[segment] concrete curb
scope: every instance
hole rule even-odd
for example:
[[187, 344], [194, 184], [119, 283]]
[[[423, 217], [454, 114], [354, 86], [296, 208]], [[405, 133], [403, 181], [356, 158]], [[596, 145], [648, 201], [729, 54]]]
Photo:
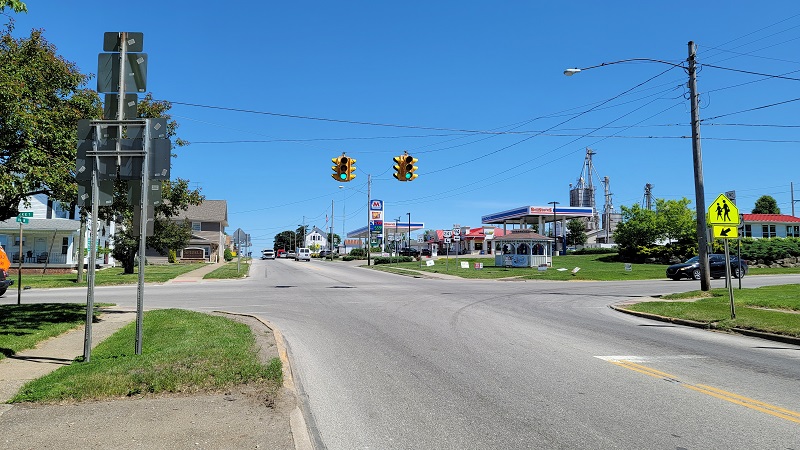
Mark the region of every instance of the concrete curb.
[[800, 346], [800, 338], [758, 331], [739, 328], [734, 328], [723, 330], [719, 329], [713, 324], [663, 316], [626, 309], [623, 307], [632, 303], [625, 303], [623, 304], [613, 304], [608, 307], [616, 311], [648, 319], [653, 320], [704, 329], [723, 332], [730, 332], [747, 336], [753, 337]]
[[298, 404], [290, 414], [290, 426], [295, 447], [296, 450], [313, 450], [313, 446], [311, 440], [307, 424], [299, 404], [300, 401], [297, 389], [294, 382], [293, 374], [289, 360], [287, 348], [282, 334], [276, 326], [267, 320], [255, 315], [243, 313], [236, 313], [225, 311], [215, 311], [215, 312], [232, 315], [250, 317], [260, 322], [272, 331], [278, 348], [278, 352], [282, 365], [283, 387], [291, 391], [298, 400]]

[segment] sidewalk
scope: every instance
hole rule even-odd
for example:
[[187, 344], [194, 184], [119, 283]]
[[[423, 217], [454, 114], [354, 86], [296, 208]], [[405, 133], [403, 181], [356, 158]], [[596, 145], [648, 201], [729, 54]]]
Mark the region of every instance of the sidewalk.
[[225, 265], [227, 263], [223, 260], [222, 262], [212, 263], [207, 264], [200, 268], [180, 275], [166, 282], [165, 284], [196, 282], [202, 281], [204, 276], [213, 271]]
[[[70, 365], [76, 357], [83, 356], [85, 332], [85, 327], [81, 326], [61, 335], [49, 339], [39, 344], [36, 348], [22, 351], [0, 361], [0, 402], [5, 402], [11, 399], [25, 383], [46, 375], [62, 366]], [[115, 307], [103, 309], [98, 322], [92, 324], [92, 348], [127, 324], [136, 320], [136, 312]], [[9, 409], [11, 405], [0, 405], [0, 415], [5, 407]]]

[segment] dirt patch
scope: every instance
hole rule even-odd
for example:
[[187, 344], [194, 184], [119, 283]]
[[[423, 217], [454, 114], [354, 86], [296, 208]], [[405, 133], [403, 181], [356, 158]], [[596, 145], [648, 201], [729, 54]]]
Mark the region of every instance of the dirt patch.
[[[234, 387], [224, 392], [200, 394], [188, 396], [168, 395], [60, 405], [42, 405], [28, 404], [0, 405], [0, 427], [3, 431], [0, 446], [5, 449], [56, 449], [71, 448], [94, 449], [122, 448], [157, 449], [219, 449], [240, 448], [295, 449], [288, 417], [297, 404], [294, 394], [286, 389], [266, 383], [253, 383]], [[253, 330], [259, 350], [259, 358], [265, 363], [279, 354], [272, 331], [259, 321], [250, 317], [225, 315], [230, 318], [246, 323]]]

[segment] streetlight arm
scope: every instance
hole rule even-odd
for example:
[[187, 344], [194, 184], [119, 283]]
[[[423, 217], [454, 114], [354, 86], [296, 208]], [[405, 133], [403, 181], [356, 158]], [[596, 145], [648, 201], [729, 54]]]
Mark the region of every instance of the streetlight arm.
[[563, 71], [565, 76], [571, 76], [582, 71], [605, 66], [638, 61], [645, 62], [652, 62], [666, 64], [675, 67], [679, 67], [683, 68], [683, 65], [661, 60], [648, 58], [632, 58], [611, 62], [606, 62], [598, 65], [581, 68], [569, 68]]

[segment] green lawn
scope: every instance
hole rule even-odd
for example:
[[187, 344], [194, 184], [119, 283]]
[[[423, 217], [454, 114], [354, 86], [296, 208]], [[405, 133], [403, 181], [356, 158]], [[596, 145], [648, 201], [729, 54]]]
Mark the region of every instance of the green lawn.
[[250, 260], [242, 259], [240, 263], [235, 260], [229, 262], [217, 269], [204, 276], [204, 279], [231, 279], [242, 278], [248, 275], [250, 266]]
[[[411, 274], [409, 271], [397, 272], [398, 268], [416, 271], [449, 274], [465, 278], [489, 279], [510, 278], [548, 280], [620, 281], [627, 280], [666, 279], [666, 271], [668, 265], [658, 264], [630, 264], [631, 271], [625, 270], [626, 264], [615, 260], [617, 254], [595, 254], [591, 255], [577, 255], [555, 256], [554, 267], [541, 272], [536, 268], [507, 268], [494, 266], [494, 258], [458, 257], [452, 256], [448, 258], [440, 257], [435, 261], [433, 266], [426, 266], [425, 260], [402, 263], [383, 264], [372, 267], [378, 270], [393, 271], [398, 273]], [[795, 268], [757, 269], [751, 268], [748, 275], [787, 274], [800, 273], [800, 266]], [[475, 263], [483, 263], [483, 269], [474, 269]], [[461, 262], [468, 262], [468, 268], [461, 268]], [[577, 266], [578, 271], [572, 274]]]
[[[0, 305], [0, 360], [11, 356], [22, 350], [33, 348], [40, 342], [68, 331], [77, 326], [85, 324], [86, 318], [86, 305], [76, 304], [24, 304], [22, 305]], [[97, 304], [96, 307], [107, 306], [107, 304]]]
[[[32, 288], [49, 288], [87, 286], [88, 271], [84, 273], [83, 283], [76, 283], [77, 274], [38, 274], [34, 275], [22, 274], [22, 287], [30, 286]], [[203, 267], [203, 263], [188, 264], [145, 265], [145, 282], [164, 282], [184, 273]], [[122, 267], [115, 267], [95, 271], [95, 286], [109, 285], [132, 284], [138, 283], [138, 267], [134, 268], [134, 274], [124, 274]], [[15, 284], [9, 291], [17, 288], [17, 275], [12, 275]]]
[[[554, 268], [549, 268], [545, 271], [540, 271], [536, 268], [507, 268], [494, 266], [494, 258], [459, 257], [457, 262], [454, 255], [448, 258], [440, 257], [436, 260], [433, 266], [426, 266], [425, 260], [404, 263], [373, 266], [379, 270], [392, 270], [399, 268], [428, 272], [448, 274], [466, 278], [472, 278], [493, 279], [514, 277], [524, 279], [559, 280], [592, 280], [603, 281], [636, 280], [666, 278], [666, 265], [650, 264], [631, 264], [631, 271], [625, 271], [625, 263], [612, 261], [615, 255], [601, 254], [597, 255], [578, 255], [556, 256], [554, 260]], [[475, 263], [483, 263], [483, 269], [474, 269]], [[468, 268], [461, 268], [461, 262], [467, 262]], [[574, 275], [573, 271], [576, 267], [580, 268]], [[562, 268], [567, 270], [556, 270]]]
[[60, 368], [46, 376], [26, 384], [10, 402], [54, 402], [66, 400], [87, 400], [164, 393], [190, 393], [217, 390], [244, 383], [262, 383], [273, 396], [282, 382], [281, 361], [276, 357], [266, 366], [259, 362], [253, 334], [248, 326], [222, 317], [181, 310], [170, 309], [145, 312], [142, 355], [134, 355], [135, 323], [131, 323], [101, 343], [93, 350], [91, 363], [76, 362]]
[[709, 294], [698, 291], [672, 295], [664, 297], [667, 301], [644, 302], [624, 307], [626, 309], [668, 317], [692, 320], [707, 323], [719, 329], [742, 328], [800, 337], [800, 284], [769, 286], [751, 289], [734, 289], [734, 302], [736, 318], [731, 320], [729, 293], [727, 289], [712, 289]]

